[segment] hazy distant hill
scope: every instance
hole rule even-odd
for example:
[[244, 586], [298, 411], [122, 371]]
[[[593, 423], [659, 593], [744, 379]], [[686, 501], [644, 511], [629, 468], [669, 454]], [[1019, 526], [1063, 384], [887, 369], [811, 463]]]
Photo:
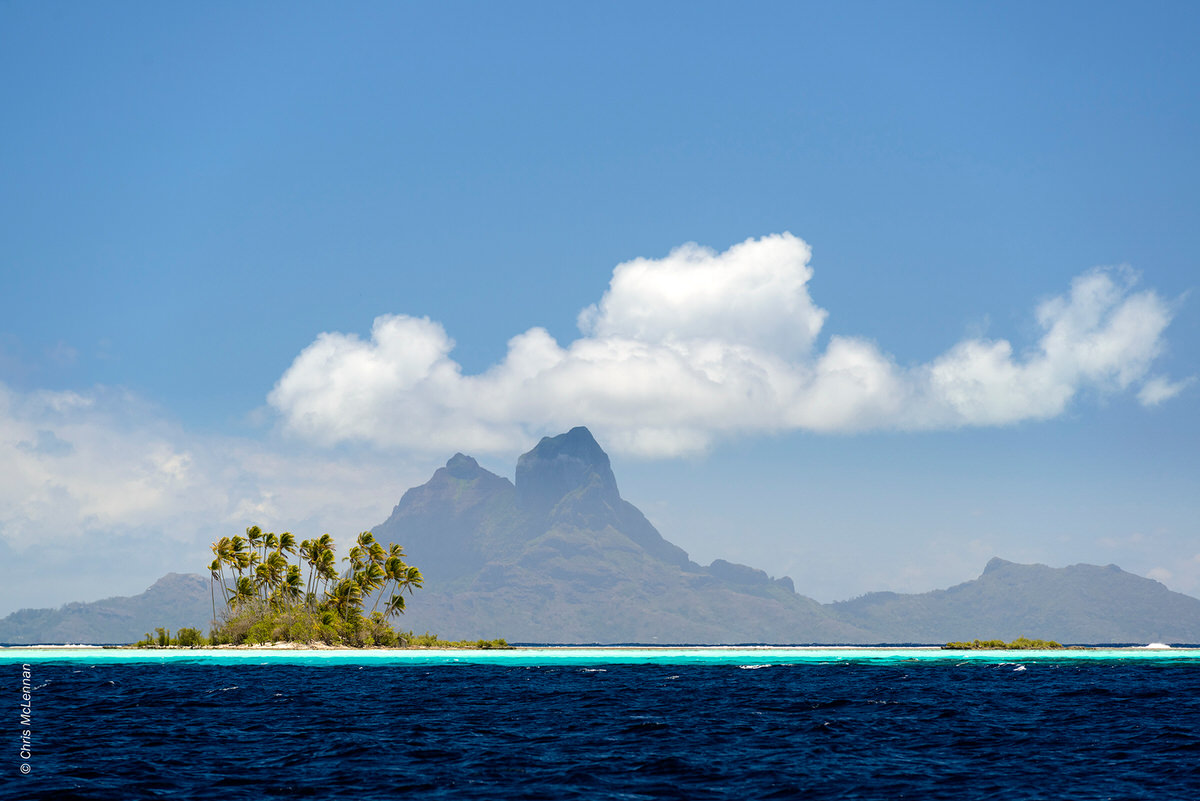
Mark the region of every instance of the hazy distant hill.
[[1035, 637], [1071, 642], [1200, 642], [1200, 601], [1168, 590], [1161, 584], [1117, 569], [1082, 565], [1060, 569], [991, 560], [981, 578], [948, 589], [913, 595], [876, 592], [848, 602], [822, 605], [794, 592], [790, 578], [771, 579], [760, 570], [719, 560], [704, 568], [690, 561], [685, 552], [663, 539], [638, 509], [620, 498], [607, 456], [584, 427], [544, 440], [518, 460], [515, 484], [480, 467], [473, 459], [458, 453], [424, 485], [408, 491], [385, 523], [373, 529], [380, 540], [400, 542], [428, 580], [400, 625], [456, 637], [504, 636], [515, 641], [562, 642], [910, 642], [939, 643], [957, 639]]
[[[386, 522], [373, 529], [378, 539], [403, 545], [409, 561], [421, 568], [427, 583], [412, 599], [399, 627], [455, 639], [503, 637], [516, 642], [777, 643], [943, 643], [951, 640], [1032, 637], [1079, 643], [1200, 642], [1200, 601], [1114, 567], [1079, 565], [1058, 569], [992, 559], [980, 577], [948, 589], [919, 594], [873, 593], [848, 601], [824, 605], [796, 593], [790, 579], [719, 559], [705, 568], [691, 561], [683, 550], [664, 540], [640, 511], [620, 497], [607, 455], [584, 427], [544, 440], [517, 461], [515, 484], [480, 467], [474, 459], [458, 453], [425, 484], [407, 491]], [[21, 610], [0, 621], [0, 642], [131, 642], [158, 626], [207, 628], [212, 612], [209, 583], [206, 576], [169, 574], [140, 596], [66, 605], [59, 609]]]
[[402, 543], [410, 562], [420, 567], [427, 582], [411, 603], [401, 626], [457, 638], [502, 636], [513, 641], [562, 642], [648, 642], [861, 641], [869, 634], [828, 614], [817, 601], [795, 594], [790, 578], [772, 579], [765, 572], [719, 560], [707, 568], [693, 563], [683, 550], [663, 539], [641, 512], [620, 497], [608, 458], [585, 427], [544, 440], [518, 460], [515, 484], [480, 467], [475, 460], [458, 453], [425, 484], [407, 492], [386, 522], [373, 529], [378, 540]]
[[882, 640], [893, 642], [939, 642], [968, 639], [1011, 639], [1022, 636], [1078, 643], [1144, 643], [1149, 641], [1200, 643], [1200, 600], [1168, 590], [1161, 583], [1126, 572], [1114, 565], [1103, 567], [1082, 564], [1053, 569], [1044, 565], [1019, 565], [994, 557], [979, 578], [947, 589], [912, 595], [878, 592], [829, 606], [839, 619], [877, 633]]
[[207, 633], [212, 615], [212, 602], [208, 578], [199, 575], [170, 573], [160, 579], [142, 594], [130, 597], [115, 597], [88, 603], [69, 603], [57, 609], [22, 609], [0, 620], [0, 642], [15, 644], [44, 643], [130, 643], [161, 626], [177, 631], [180, 627], [191, 626]]

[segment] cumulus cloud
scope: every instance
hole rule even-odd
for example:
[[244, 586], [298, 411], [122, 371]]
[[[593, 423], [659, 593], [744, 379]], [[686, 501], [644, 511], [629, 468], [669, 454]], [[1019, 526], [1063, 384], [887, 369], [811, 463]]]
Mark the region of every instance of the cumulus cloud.
[[1015, 357], [1010, 342], [973, 339], [960, 343], [928, 366], [928, 406], [943, 410], [932, 424], [989, 425], [1010, 423], [1028, 419], [1049, 419], [1062, 413], [1073, 398], [1085, 387], [1105, 391], [1123, 390], [1144, 379], [1152, 362], [1163, 351], [1163, 333], [1172, 318], [1168, 305], [1153, 291], [1134, 291], [1135, 277], [1127, 270], [1094, 270], [1075, 278], [1068, 294], [1041, 303], [1035, 316], [1044, 333], [1035, 347], [1022, 358]]
[[429, 464], [405, 464], [361, 454], [310, 453], [277, 443], [188, 433], [156, 408], [123, 391], [99, 388], [84, 392], [19, 392], [0, 383], [0, 553], [6, 566], [0, 586], [0, 615], [19, 607], [62, 603], [63, 583], [70, 584], [74, 600], [140, 591], [167, 571], [201, 572], [208, 560], [207, 543], [256, 522], [272, 530], [290, 529], [302, 536], [331, 532], [339, 542], [382, 521], [404, 489], [428, 477]]
[[1154, 291], [1136, 288], [1136, 275], [1125, 269], [1096, 269], [1076, 277], [1066, 293], [1040, 303], [1034, 317], [1042, 333], [1036, 343], [1019, 351], [1006, 339], [967, 338], [926, 364], [902, 365], [873, 341], [833, 334], [822, 349], [817, 345], [827, 314], [809, 295], [811, 250], [803, 240], [786, 233], [747, 240], [721, 253], [691, 243], [659, 259], [638, 259], [618, 265], [602, 298], [579, 314], [580, 337], [563, 347], [540, 327], [511, 338], [505, 358], [481, 374], [466, 375], [450, 355], [455, 344], [440, 324], [425, 318], [389, 314], [376, 319], [368, 339], [345, 333], [323, 333], [297, 357], [267, 398], [288, 431], [319, 443], [366, 442], [385, 448], [514, 451], [538, 435], [581, 423], [594, 427], [613, 450], [650, 456], [671, 456], [704, 450], [716, 438], [746, 433], [800, 429], [827, 432], [1001, 425], [1060, 416], [1082, 391], [1117, 392], [1136, 387], [1142, 404], [1158, 404], [1181, 390], [1183, 384], [1146, 376], [1162, 350], [1172, 310]]
[[608, 291], [598, 305], [590, 306], [579, 315], [579, 327], [584, 334], [596, 338], [618, 338], [663, 344], [697, 341], [737, 343], [788, 356], [801, 356], [809, 351], [828, 314], [813, 303], [806, 289], [813, 273], [808, 263], [812, 253], [806, 242], [785, 233], [743, 242], [720, 254], [691, 242], [675, 249], [664, 260], [638, 259], [617, 265]]

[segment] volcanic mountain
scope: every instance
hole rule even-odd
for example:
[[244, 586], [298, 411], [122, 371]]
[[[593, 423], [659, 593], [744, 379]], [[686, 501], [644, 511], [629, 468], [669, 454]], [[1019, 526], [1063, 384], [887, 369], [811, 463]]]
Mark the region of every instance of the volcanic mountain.
[[489, 472], [468, 456], [457, 454], [425, 484], [406, 492], [388, 519], [372, 531], [380, 541], [402, 543], [409, 561], [422, 569], [426, 585], [411, 602], [401, 626], [454, 638], [505, 637], [511, 641], [554, 642], [838, 642], [870, 640], [869, 632], [836, 619], [815, 601], [795, 593], [791, 579], [769, 577], [764, 571], [719, 560], [705, 567], [692, 562], [683, 550], [665, 540], [638, 509], [621, 498], [608, 457], [587, 429], [579, 426], [560, 436], [544, 438], [517, 462], [515, 483]]

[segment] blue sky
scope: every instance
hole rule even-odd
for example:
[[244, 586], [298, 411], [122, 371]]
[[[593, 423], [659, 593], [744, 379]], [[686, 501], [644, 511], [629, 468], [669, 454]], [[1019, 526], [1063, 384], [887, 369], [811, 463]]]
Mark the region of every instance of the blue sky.
[[401, 494], [461, 449], [504, 476], [539, 436], [588, 424], [611, 454], [623, 494], [699, 562], [723, 557], [794, 577], [799, 591], [828, 602], [873, 589], [920, 591], [971, 579], [991, 556], [1057, 565], [1110, 562], [1200, 596], [1199, 323], [1195, 294], [1200, 210], [1199, 14], [1191, 4], [794, 4], [423, 4], [0, 4], [0, 32], [0, 370], [0, 611], [138, 592], [164, 572], [198, 570], [213, 539], [251, 524], [345, 538], [382, 521]]

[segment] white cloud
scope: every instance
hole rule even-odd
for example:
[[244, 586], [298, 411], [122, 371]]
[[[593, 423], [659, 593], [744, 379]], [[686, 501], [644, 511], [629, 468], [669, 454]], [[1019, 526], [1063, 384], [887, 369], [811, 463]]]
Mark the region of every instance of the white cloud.
[[1165, 584], [1171, 582], [1174, 577], [1173, 573], [1165, 568], [1159, 567], [1150, 569], [1145, 576]]
[[514, 451], [540, 435], [581, 423], [591, 426], [612, 449], [653, 457], [703, 451], [716, 437], [794, 429], [832, 432], [1000, 425], [1059, 416], [1082, 391], [1117, 392], [1139, 385], [1142, 403], [1160, 403], [1183, 386], [1146, 375], [1163, 348], [1163, 333], [1171, 318], [1170, 307], [1153, 291], [1135, 289], [1135, 277], [1128, 269], [1097, 269], [1076, 277], [1067, 293], [1044, 302], [1035, 310], [1042, 337], [1021, 353], [1009, 341], [969, 338], [926, 364], [902, 366], [873, 342], [850, 336], [832, 335], [822, 352], [815, 346], [827, 315], [808, 294], [810, 247], [787, 233], [744, 241], [721, 254], [689, 243], [660, 259], [638, 259], [616, 266], [608, 292], [578, 315], [582, 336], [564, 347], [538, 327], [512, 338], [505, 359], [479, 375], [466, 375], [450, 356], [454, 343], [438, 323], [398, 314], [376, 318], [368, 341], [351, 334], [325, 333], [299, 354], [268, 397], [288, 431], [318, 443], [363, 442], [390, 449]]
[[[1173, 591], [1196, 597], [1200, 594], [1200, 560], [1183, 557], [1168, 562], [1170, 567], [1159, 565], [1146, 569], [1144, 575], [1163, 584]], [[1159, 559], [1174, 556], [1174, 554], [1160, 554], [1153, 558]]]
[[801, 240], [787, 233], [743, 242], [720, 254], [692, 243], [676, 248], [661, 261], [641, 258], [616, 266], [609, 289], [598, 305], [590, 306], [579, 315], [580, 330], [594, 338], [622, 338], [659, 344], [714, 341], [747, 345], [783, 355], [802, 356], [810, 349], [828, 313], [814, 305], [805, 287], [813, 274], [808, 264], [812, 250]]
[[1015, 357], [1010, 342], [974, 339], [961, 342], [929, 366], [928, 403], [936, 412], [928, 425], [988, 425], [1012, 423], [1028, 419], [1049, 419], [1062, 413], [1073, 398], [1085, 387], [1105, 391], [1123, 390], [1142, 379], [1163, 347], [1162, 335], [1171, 318], [1169, 307], [1152, 291], [1133, 292], [1134, 278], [1127, 270], [1094, 270], [1075, 278], [1068, 295], [1053, 298], [1037, 307], [1037, 319], [1044, 332], [1036, 347], [1022, 358]]
[[1192, 378], [1174, 382], [1162, 376], [1155, 376], [1145, 382], [1137, 396], [1140, 403], [1147, 407], [1154, 407], [1174, 397], [1193, 382]]
[[0, 383], [0, 555], [0, 616], [17, 607], [45, 605], [141, 591], [166, 571], [201, 572], [208, 559], [208, 543], [257, 522], [270, 530], [292, 530], [302, 537], [329, 532], [340, 542], [384, 520], [404, 489], [428, 478], [430, 464], [407, 464], [369, 454], [314, 454], [276, 443], [190, 434], [166, 419], [160, 411], [125, 392], [101, 388], [86, 392], [17, 392]]

